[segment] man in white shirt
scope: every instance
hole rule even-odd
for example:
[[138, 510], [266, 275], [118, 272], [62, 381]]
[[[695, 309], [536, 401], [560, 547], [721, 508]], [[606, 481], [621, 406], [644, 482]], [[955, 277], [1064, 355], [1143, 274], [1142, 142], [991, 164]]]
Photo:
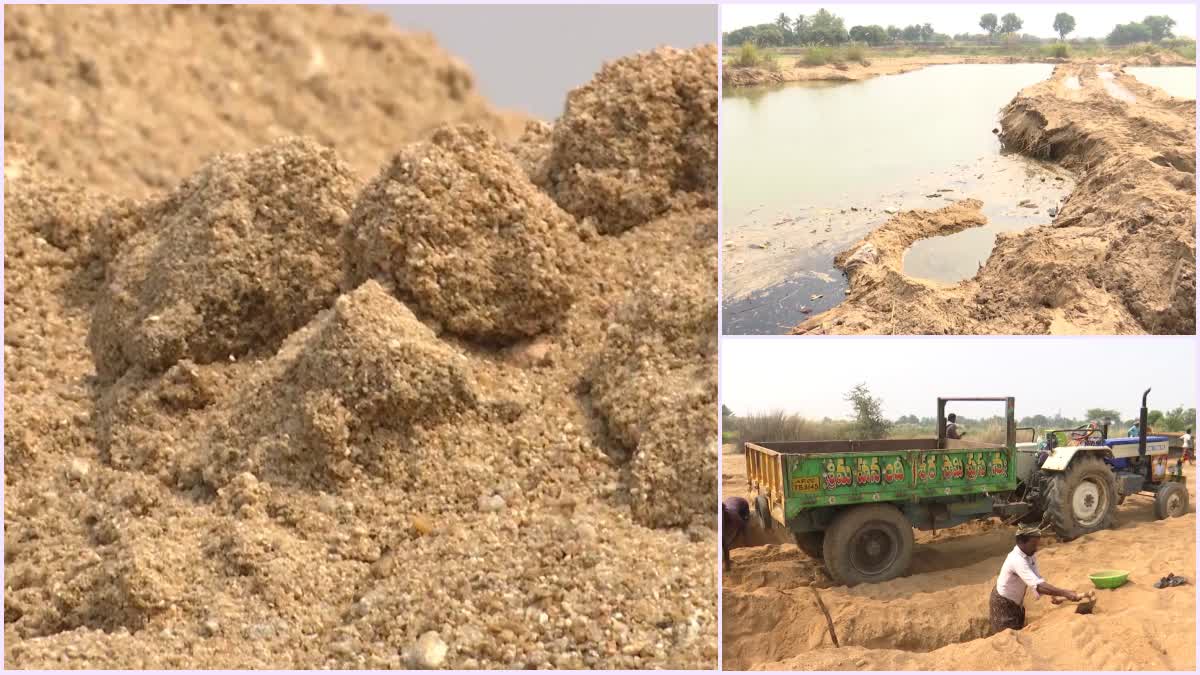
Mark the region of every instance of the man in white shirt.
[[1040, 543], [1041, 530], [1032, 526], [1021, 526], [1017, 531], [1015, 548], [1006, 557], [996, 583], [991, 592], [989, 606], [991, 633], [995, 634], [1005, 629], [1021, 630], [1025, 624], [1025, 610], [1023, 603], [1027, 587], [1034, 589], [1035, 598], [1045, 595], [1078, 601], [1081, 597], [1073, 591], [1058, 588], [1046, 582], [1039, 572], [1035, 556]]

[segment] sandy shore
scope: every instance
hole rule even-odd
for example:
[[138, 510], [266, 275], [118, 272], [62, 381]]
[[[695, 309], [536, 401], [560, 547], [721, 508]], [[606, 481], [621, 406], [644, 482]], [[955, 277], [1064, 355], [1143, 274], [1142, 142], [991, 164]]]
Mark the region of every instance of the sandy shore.
[[1141, 65], [1196, 65], [1171, 53], [1151, 57], [1143, 56], [1126, 59], [1087, 59], [1029, 58], [1014, 56], [931, 55], [904, 57], [872, 57], [867, 64], [855, 63], [815, 66], [797, 65], [794, 57], [782, 57], [777, 71], [758, 68], [738, 68], [725, 65], [723, 72], [723, 86], [731, 88], [814, 81], [859, 81], [885, 75], [896, 75], [936, 65], [965, 64], [1064, 63], [1083, 64], [1116, 63], [1122, 66]]

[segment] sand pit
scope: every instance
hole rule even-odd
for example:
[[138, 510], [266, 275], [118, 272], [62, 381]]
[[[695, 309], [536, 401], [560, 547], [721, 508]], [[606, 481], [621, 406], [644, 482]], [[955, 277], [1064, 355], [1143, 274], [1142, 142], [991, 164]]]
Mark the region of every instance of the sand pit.
[[[896, 259], [882, 259], [851, 274], [851, 291], [844, 303], [793, 328], [793, 334], [878, 334], [1191, 334], [1195, 332], [1195, 102], [1171, 98], [1114, 69], [1111, 79], [1132, 97], [1132, 101], [1112, 96], [1098, 66], [1069, 64], [1057, 67], [1051, 79], [1023, 90], [1002, 112], [1001, 141], [1010, 149], [1057, 162], [1078, 174], [1077, 186], [1050, 224], [998, 236], [992, 254], [974, 277], [952, 286], [922, 283], [903, 275]], [[880, 236], [913, 226], [906, 221], [929, 219], [921, 212], [899, 215], [880, 228]], [[850, 247], [838, 259], [847, 263], [878, 235], [872, 235]], [[943, 230], [931, 221], [921, 228], [921, 237], [935, 236]]]
[[[809, 557], [778, 533], [754, 532], [748, 546], [732, 551], [733, 569], [723, 576], [723, 652], [725, 669], [784, 670], [1194, 670], [1195, 586], [1155, 589], [1152, 584], [1170, 571], [1195, 582], [1195, 510], [1185, 517], [1156, 521], [1151, 500], [1134, 496], [1117, 509], [1117, 527], [1065, 543], [1049, 542], [1038, 555], [1040, 569], [1052, 583], [1082, 591], [1092, 587], [1086, 574], [1108, 567], [1131, 570], [1131, 582], [1118, 590], [1098, 591], [1099, 602], [1093, 615], [1076, 615], [1071, 605], [1055, 606], [1027, 595], [1027, 627], [988, 637], [987, 598], [1004, 558], [1013, 545], [1013, 529], [994, 520], [974, 522], [935, 533], [917, 532], [912, 574], [880, 585], [834, 586], [819, 561]], [[744, 460], [734, 447], [728, 445], [723, 456], [723, 495], [745, 494]], [[835, 649], [810, 588], [817, 588], [832, 617], [841, 647]]]
[[[713, 668], [716, 664], [715, 392], [716, 184], [688, 179], [715, 141], [716, 78], [714, 48], [666, 49], [614, 62], [597, 81], [616, 112], [638, 108], [657, 121], [642, 147], [621, 151], [630, 167], [648, 166], [644, 152], [664, 146], [699, 149], [683, 174], [672, 164], [662, 209], [623, 211], [623, 228], [596, 230], [606, 214], [538, 186], [566, 141], [553, 125], [534, 123], [522, 138], [474, 92], [469, 74], [427, 38], [404, 35], [370, 12], [342, 7], [19, 8], [6, 12], [5, 321], [5, 666], [15, 668]], [[152, 35], [153, 59], [112, 50], [98, 37], [117, 29]], [[665, 72], [680, 81], [672, 96], [636, 101]], [[198, 81], [225, 88], [220, 96], [182, 97]], [[629, 175], [617, 170], [605, 179], [632, 194]], [[228, 45], [259, 44], [246, 63]], [[622, 141], [614, 126], [602, 125], [592, 137]], [[200, 62], [182, 44], [217, 55]]]

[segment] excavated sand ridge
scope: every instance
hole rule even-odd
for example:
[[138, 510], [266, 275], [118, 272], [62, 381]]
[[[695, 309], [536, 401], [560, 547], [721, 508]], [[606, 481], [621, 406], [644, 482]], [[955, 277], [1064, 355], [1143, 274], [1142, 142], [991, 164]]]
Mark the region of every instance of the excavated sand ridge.
[[[693, 175], [716, 161], [717, 52], [665, 48], [615, 61], [565, 104], [567, 128], [532, 122], [519, 139], [479, 97], [466, 71], [426, 38], [395, 32], [376, 14], [344, 7], [192, 8], [116, 7], [12, 7], [6, 14], [5, 319], [5, 666], [15, 668], [713, 668], [716, 664], [715, 447], [716, 413], [716, 185]], [[586, 167], [628, 202], [585, 201], [575, 167]], [[637, 115], [653, 130], [639, 146], [619, 143], [622, 122]], [[136, 48], [101, 39], [116, 31], [150, 36]], [[648, 185], [629, 180], [652, 169], [662, 176]], [[671, 91], [647, 102], [646, 90]]]
[[838, 256], [837, 263], [849, 276], [850, 287], [846, 302], [793, 328], [792, 334], [1193, 334], [1195, 330], [1195, 101], [1169, 98], [1160, 90], [1142, 84], [1115, 67], [1068, 64], [1057, 66], [1051, 79], [1023, 90], [1002, 112], [1000, 139], [1007, 148], [1058, 162], [1078, 175], [1077, 185], [1051, 224], [997, 236], [994, 251], [975, 277], [951, 286], [907, 277], [901, 270], [902, 252], [915, 241], [985, 222], [968, 199], [936, 212], [914, 211], [900, 214]]

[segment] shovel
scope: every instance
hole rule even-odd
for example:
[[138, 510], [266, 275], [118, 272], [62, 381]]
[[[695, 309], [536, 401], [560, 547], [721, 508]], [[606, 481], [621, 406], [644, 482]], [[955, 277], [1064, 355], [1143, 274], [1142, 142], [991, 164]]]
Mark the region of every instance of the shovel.
[[[1080, 614], [1091, 614], [1096, 604], [1096, 597], [1094, 591], [1089, 591], [1081, 596], [1075, 609], [1075, 613]], [[1052, 598], [1051, 602], [1056, 605], [1061, 604], [1067, 601], [1065, 598], [1057, 598]]]

